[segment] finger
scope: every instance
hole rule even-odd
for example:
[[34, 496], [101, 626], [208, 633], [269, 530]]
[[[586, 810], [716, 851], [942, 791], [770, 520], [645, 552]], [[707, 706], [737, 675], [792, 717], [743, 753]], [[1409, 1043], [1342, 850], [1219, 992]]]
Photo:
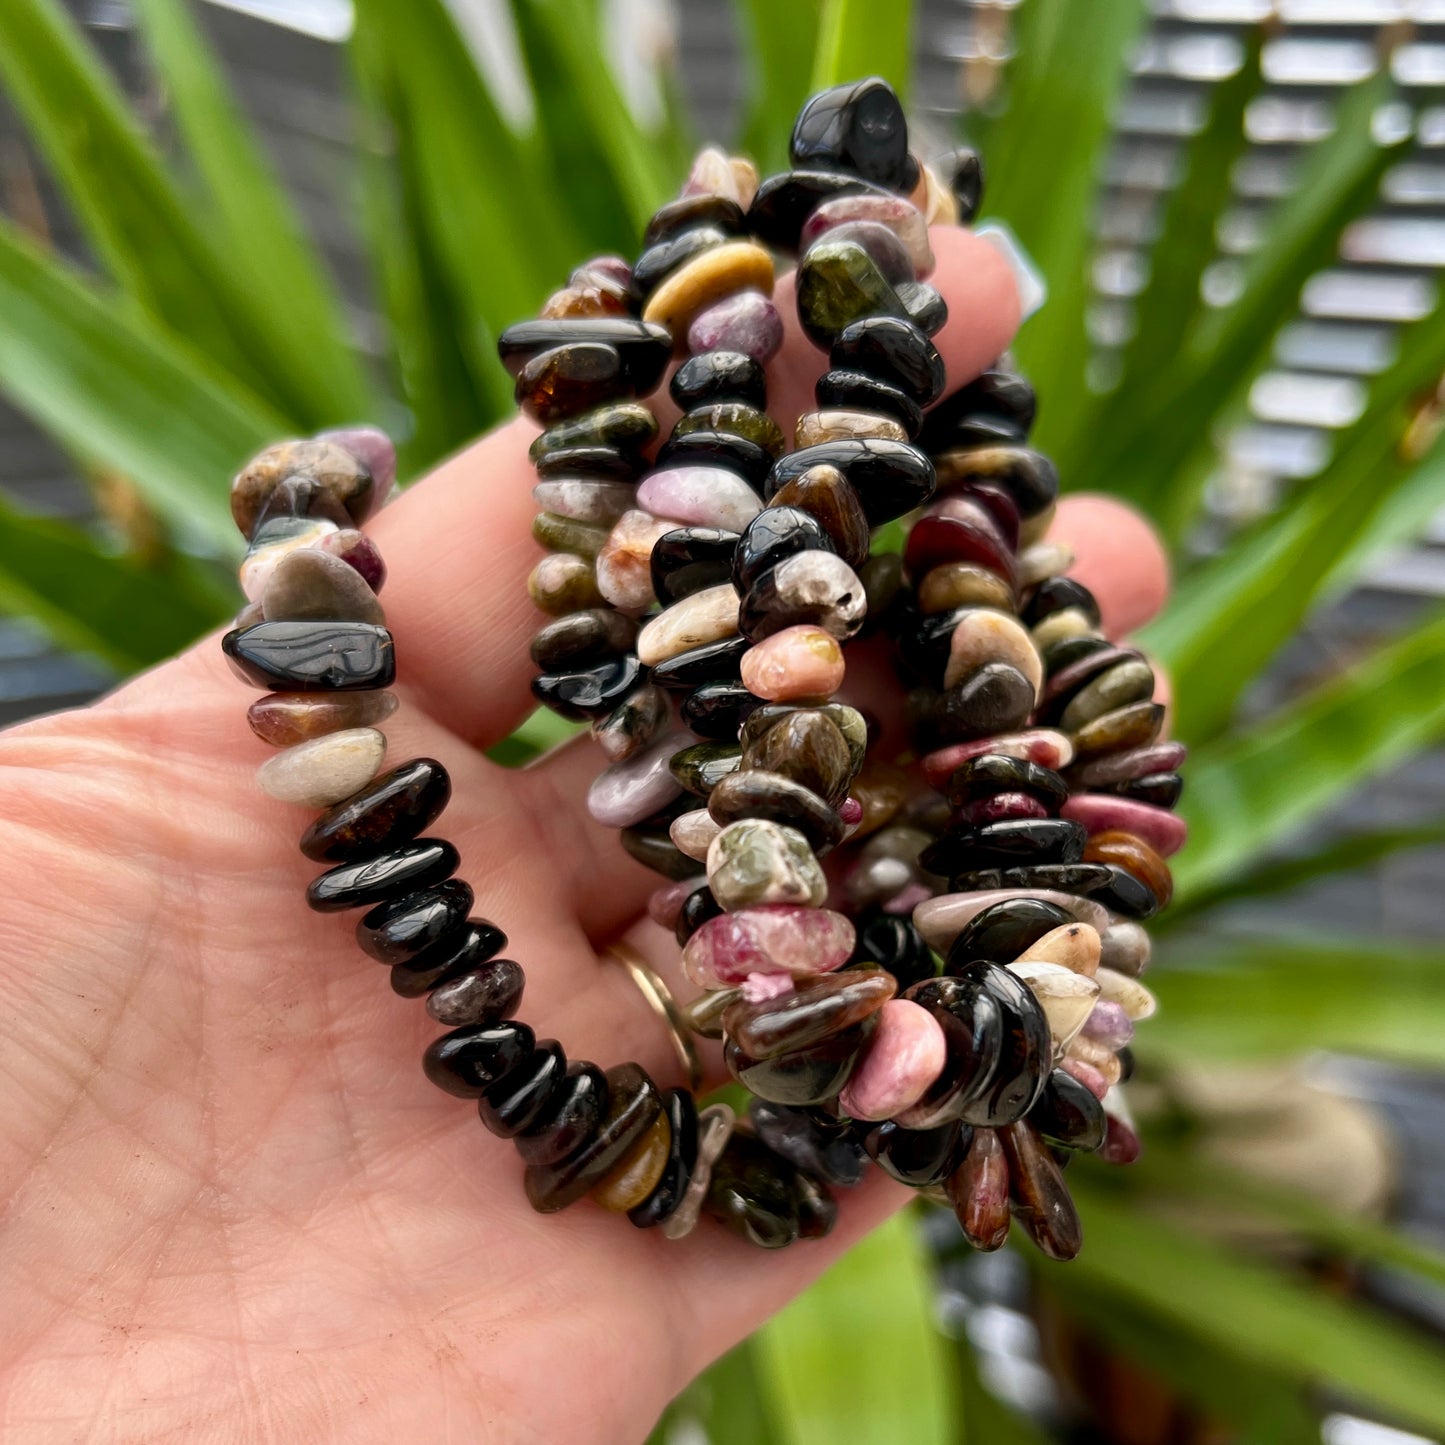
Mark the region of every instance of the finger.
[[1076, 556], [1068, 573], [1088, 588], [1099, 603], [1104, 631], [1115, 639], [1147, 623], [1163, 606], [1170, 587], [1170, 565], [1164, 546], [1150, 523], [1136, 510], [1115, 498], [1084, 493], [1062, 497], [1048, 539], [1068, 546]]

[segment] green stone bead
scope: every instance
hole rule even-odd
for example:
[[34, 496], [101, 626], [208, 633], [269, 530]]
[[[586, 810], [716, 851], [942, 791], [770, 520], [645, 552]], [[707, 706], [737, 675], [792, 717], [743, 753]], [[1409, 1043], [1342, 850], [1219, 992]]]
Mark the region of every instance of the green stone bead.
[[742, 768], [769, 770], [790, 778], [815, 792], [836, 808], [845, 800], [853, 770], [851, 748], [837, 725], [819, 709], [799, 709], [779, 719], [754, 742], [744, 748]]
[[581, 556], [565, 553], [556, 553], [543, 558], [534, 569], [528, 580], [529, 597], [539, 609], [555, 617], [583, 609], [604, 606], [605, 600], [598, 589], [593, 564]]
[[827, 895], [827, 881], [805, 837], [798, 830], [761, 819], [746, 819], [722, 829], [708, 849], [708, 878], [715, 899], [728, 912], [768, 904], [794, 904], [819, 908]]
[[670, 769], [675, 779], [688, 791], [706, 799], [721, 780], [738, 770], [742, 759], [742, 749], [734, 744], [703, 742], [680, 750], [671, 758]]
[[830, 348], [840, 332], [854, 322], [868, 316], [889, 315], [907, 319], [907, 308], [864, 248], [851, 241], [830, 241], [825, 238], [810, 248], [798, 268], [796, 286], [798, 318], [814, 343], [824, 349]]
[[581, 522], [555, 514], [543, 512], [534, 517], [532, 532], [535, 539], [549, 551], [573, 554], [594, 562], [609, 537], [609, 529]]
[[1104, 754], [1144, 746], [1154, 741], [1162, 727], [1166, 710], [1163, 705], [1150, 702], [1136, 702], [1091, 720], [1073, 734], [1075, 765]]
[[656, 438], [659, 429], [652, 409], [638, 402], [629, 401], [599, 407], [576, 416], [549, 428], [534, 440], [529, 449], [529, 456], [534, 464], [558, 452], [579, 447], [609, 446], [639, 451]]
[[1147, 702], [1152, 699], [1155, 682], [1154, 674], [1148, 663], [1137, 657], [1119, 663], [1092, 680], [1073, 697], [1061, 715], [1060, 725], [1064, 731], [1075, 732], [1104, 715], [1135, 703]]
[[696, 432], [722, 432], [740, 436], [759, 445], [774, 461], [787, 450], [784, 436], [777, 423], [764, 411], [747, 403], [729, 401], [714, 403], [691, 410], [677, 422], [673, 430], [674, 437], [687, 435]]

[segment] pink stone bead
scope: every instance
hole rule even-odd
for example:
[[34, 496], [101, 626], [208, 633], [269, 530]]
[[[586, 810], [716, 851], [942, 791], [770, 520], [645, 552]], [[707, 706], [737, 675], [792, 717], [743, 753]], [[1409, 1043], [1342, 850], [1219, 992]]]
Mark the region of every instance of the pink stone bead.
[[842, 650], [837, 640], [821, 628], [809, 625], [797, 625], [782, 630], [762, 640], [744, 654], [740, 663], [741, 680], [751, 693], [768, 701], [789, 701], [828, 697], [841, 687], [846, 672]]
[[774, 974], [752, 973], [741, 984], [741, 995], [748, 1003], [759, 1003], [779, 998], [796, 992], [796, 987], [792, 976], [788, 974]]
[[669, 931], [675, 927], [685, 900], [706, 880], [700, 876], [672, 882], [656, 889], [650, 894], [648, 902], [648, 913], [651, 920]]
[[619, 828], [629, 827], [653, 815], [679, 795], [683, 789], [670, 771], [669, 764], [674, 753], [689, 743], [689, 735], [671, 733], [638, 753], [603, 770], [591, 784], [587, 798], [588, 811], [594, 820], [606, 827]]
[[881, 906], [884, 912], [895, 915], [910, 915], [917, 907], [931, 899], [933, 895], [931, 889], [921, 882], [912, 882], [896, 894], [884, 901]]
[[933, 270], [936, 261], [930, 246], [925, 216], [911, 202], [901, 197], [874, 195], [839, 196], [818, 206], [809, 216], [802, 229], [799, 246], [800, 253], [806, 252], [819, 237], [836, 226], [859, 221], [869, 221], [888, 226], [908, 250], [917, 278], [922, 279]]
[[929, 899], [914, 909], [913, 922], [926, 942], [938, 952], [945, 952], [968, 921], [989, 906], [1014, 898], [1033, 898], [1057, 905], [1077, 921], [1086, 923], [1101, 933], [1109, 925], [1109, 914], [1103, 906], [1088, 899], [1050, 890], [1000, 889], [966, 893], [952, 893]]
[[1117, 1050], [1128, 1045], [1134, 1035], [1134, 1024], [1120, 1004], [1101, 999], [1094, 1007], [1081, 1030], [1082, 1035], [1107, 1048]]
[[916, 1103], [941, 1074], [946, 1061], [946, 1040], [941, 1025], [929, 1011], [909, 1000], [892, 999], [883, 1004], [877, 1015], [878, 1022], [866, 1051], [839, 1097], [841, 1111], [856, 1120], [877, 1121], [889, 1119]]
[[762, 499], [741, 475], [724, 468], [713, 466], [679, 466], [655, 471], [644, 479], [637, 491], [637, 505], [655, 516], [672, 520], [675, 524], [717, 527], [740, 533], [762, 509]]
[[1091, 1091], [1101, 1101], [1110, 1088], [1109, 1082], [1096, 1067], [1081, 1060], [1066, 1057], [1060, 1061], [1058, 1066]]
[[1182, 847], [1187, 838], [1187, 825], [1179, 815], [1166, 809], [1113, 795], [1084, 793], [1070, 798], [1061, 810], [1063, 817], [1082, 823], [1090, 835], [1107, 831], [1123, 831], [1143, 840], [1164, 857], [1169, 857]]
[[850, 796], [843, 801], [838, 810], [839, 816], [846, 827], [855, 827], [863, 820], [864, 812], [862, 803], [857, 799]]
[[744, 290], [706, 309], [693, 320], [688, 330], [688, 347], [695, 354], [720, 350], [743, 352], [764, 365], [775, 356], [782, 345], [784, 330], [781, 315], [771, 300], [757, 290]]
[[569, 279], [569, 283], [573, 285], [584, 284], [595, 276], [606, 279], [623, 288], [630, 286], [632, 275], [631, 266], [623, 257], [615, 255], [604, 255], [591, 259], [575, 270]]
[[926, 780], [934, 789], [942, 789], [962, 763], [974, 757], [996, 753], [1033, 762], [1054, 770], [1067, 766], [1073, 755], [1072, 743], [1063, 733], [1048, 729], [1032, 729], [1019, 732], [954, 744], [924, 756], [920, 761]]
[[373, 592], [381, 592], [387, 575], [386, 566], [378, 549], [365, 533], [354, 529], [343, 529], [323, 536], [317, 544], [317, 549], [339, 557], [359, 573]]
[[843, 915], [827, 910], [788, 905], [764, 905], [718, 916], [705, 922], [689, 939], [683, 951], [684, 970], [691, 981], [704, 988], [713, 989], [744, 983], [751, 974], [785, 973], [795, 976], [834, 971], [850, 958], [857, 937], [853, 924]]
[[654, 601], [650, 565], [652, 548], [658, 539], [677, 525], [672, 521], [658, 518], [643, 510], [635, 509], [625, 513], [613, 527], [599, 554], [596, 565], [596, 578], [599, 591], [614, 607], [624, 611], [642, 611]]
[[[320, 433], [318, 439], [334, 443], [358, 459], [372, 475], [374, 488], [367, 514], [380, 507], [385, 501], [396, 479], [397, 462], [395, 446], [385, 433], [375, 427], [359, 426], [331, 430]], [[356, 520], [365, 520], [363, 515]]]
[[961, 808], [959, 814], [960, 820], [976, 827], [995, 822], [1016, 819], [1044, 819], [1050, 816], [1047, 807], [1036, 798], [1022, 792], [1003, 792]]
[[1105, 1141], [1097, 1156], [1109, 1164], [1124, 1165], [1135, 1162], [1142, 1154], [1142, 1145], [1139, 1136], [1132, 1126], [1113, 1114], [1108, 1114]]

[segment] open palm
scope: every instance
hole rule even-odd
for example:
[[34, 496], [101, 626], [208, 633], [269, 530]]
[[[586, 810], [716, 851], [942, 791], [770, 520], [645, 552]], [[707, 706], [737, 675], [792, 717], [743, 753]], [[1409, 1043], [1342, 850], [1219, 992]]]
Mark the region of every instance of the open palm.
[[[262, 796], [251, 776], [264, 751], [244, 724], [245, 698], [210, 639], [95, 705], [0, 735], [0, 820], [6, 887], [0, 901], [0, 1435], [17, 1440], [455, 1440], [623, 1442], [641, 1439], [668, 1398], [907, 1195], [880, 1179], [853, 1194], [830, 1241], [767, 1256], [706, 1225], [679, 1246], [585, 1204], [546, 1219], [527, 1209], [516, 1156], [484, 1132], [471, 1109], [431, 1088], [417, 1065], [437, 1027], [355, 948], [348, 919], [310, 914], [301, 895], [314, 870], [294, 848], [308, 817]], [[525, 427], [515, 423], [483, 441], [387, 509], [371, 528], [393, 570], [384, 599], [397, 640], [404, 707], [388, 727], [391, 761], [433, 755], [451, 770], [455, 799], [440, 828], [458, 846], [481, 913], [502, 925], [529, 977], [522, 1015], [576, 1058], [640, 1061], [662, 1083], [680, 1082], [665, 1033], [619, 971], [598, 964], [598, 948], [623, 936], [675, 976], [675, 947], [643, 914], [653, 879], [586, 817], [582, 796], [599, 758], [585, 742], [514, 773], [481, 755], [530, 709], [526, 639], [537, 624], [523, 581], [534, 560]], [[935, 236], [952, 319], [939, 338], [954, 386], [975, 374], [1008, 343], [1017, 315], [1012, 282], [995, 252], [965, 232]], [[1098, 507], [1073, 514], [1094, 564], [1086, 578], [1123, 626], [1138, 621], [1162, 589], [1162, 569], [1127, 576], [1088, 540], [1102, 528]], [[807, 403], [823, 357], [794, 334], [773, 367], [774, 410], [786, 427]]]

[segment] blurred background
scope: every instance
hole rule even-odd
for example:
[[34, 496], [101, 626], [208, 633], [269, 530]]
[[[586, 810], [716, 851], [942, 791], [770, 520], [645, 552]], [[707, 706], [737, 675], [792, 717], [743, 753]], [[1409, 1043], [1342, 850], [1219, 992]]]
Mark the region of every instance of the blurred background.
[[[1175, 906], [1155, 927], [1159, 1017], [1140, 1035], [1136, 1104], [1146, 1118], [1147, 1156], [1131, 1170], [1071, 1169], [1088, 1241], [1076, 1264], [1051, 1267], [1022, 1247], [983, 1257], [963, 1251], [951, 1216], [920, 1210], [889, 1227], [676, 1401], [653, 1438], [668, 1445], [1069, 1441], [1146, 1445], [1406, 1445], [1445, 1440], [1445, 448], [1445, 2], [1435, 0], [348, 0], [2, 0], [0, 46], [0, 721], [75, 703], [186, 642], [234, 611], [226, 477], [271, 437], [367, 418], [397, 434], [410, 478], [509, 411], [511, 390], [490, 349], [497, 329], [532, 310], [586, 254], [634, 250], [643, 220], [675, 188], [700, 140], [731, 142], [777, 170], [796, 106], [816, 85], [882, 72], [908, 97], [919, 152], [976, 144], [989, 171], [984, 216], [1010, 225], [1049, 284], [1016, 349], [1042, 396], [1037, 443], [1056, 457], [1066, 487], [1113, 490], [1150, 513], [1175, 550], [1179, 588], [1143, 641], [1172, 673], [1191, 759]], [[548, 736], [534, 723], [508, 751], [522, 757]]]

